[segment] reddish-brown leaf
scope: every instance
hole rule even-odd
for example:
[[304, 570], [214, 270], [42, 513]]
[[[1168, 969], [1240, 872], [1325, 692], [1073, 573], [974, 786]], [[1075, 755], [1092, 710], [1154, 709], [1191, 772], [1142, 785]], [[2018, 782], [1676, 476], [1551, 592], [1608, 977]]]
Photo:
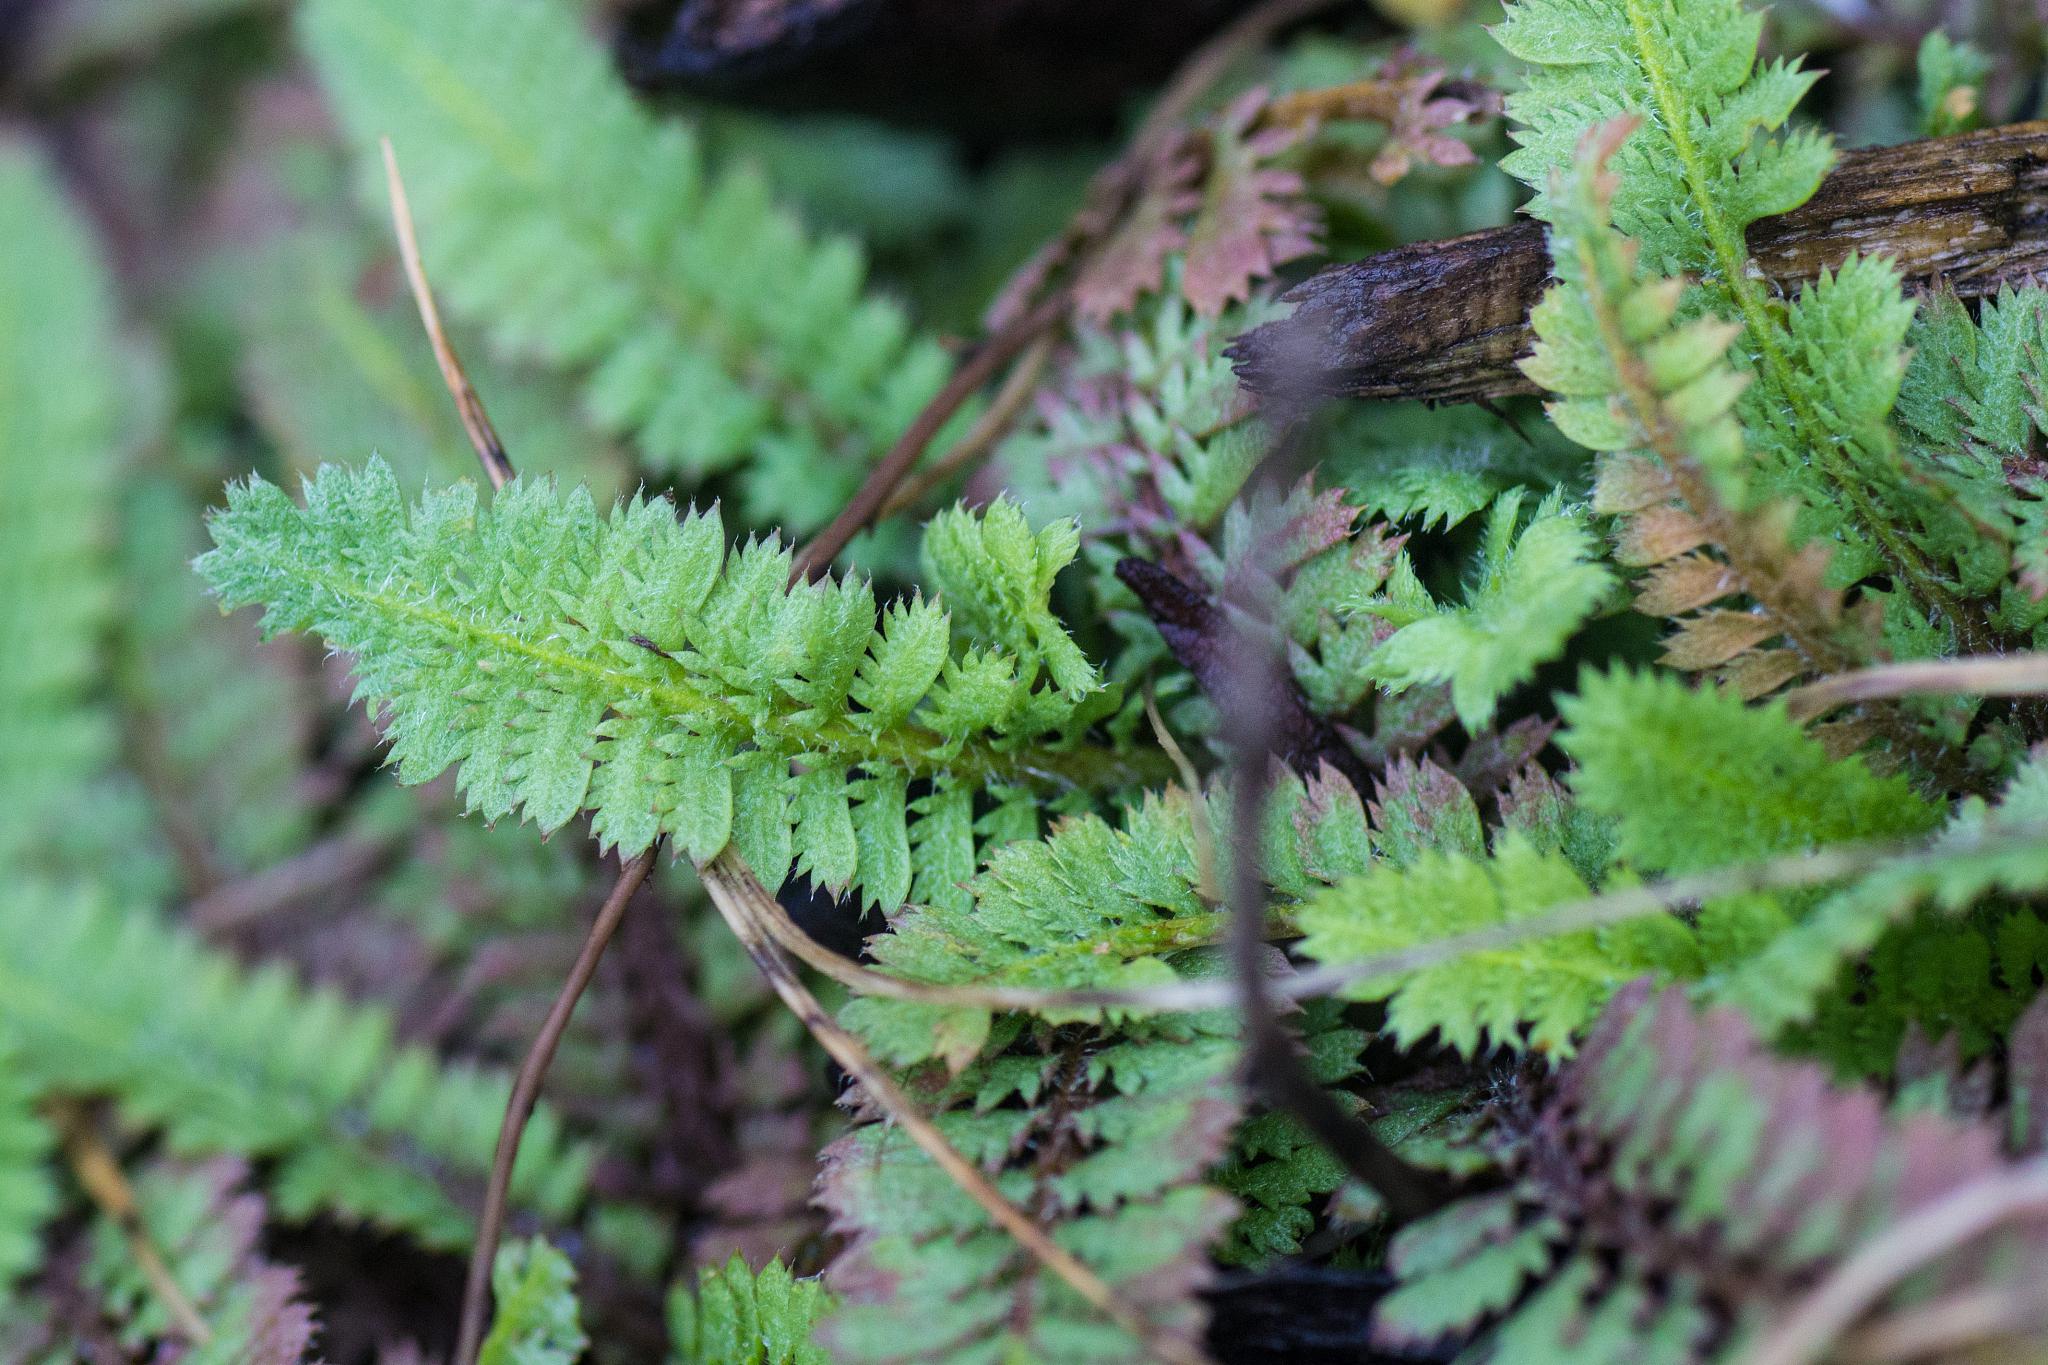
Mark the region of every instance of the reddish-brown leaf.
[[1711, 611], [1686, 619], [1666, 642], [1663, 662], [1675, 668], [1696, 671], [1719, 666], [1781, 632], [1781, 626], [1768, 616], [1750, 612], [1722, 609]]
[[1211, 132], [1209, 170], [1199, 213], [1188, 236], [1181, 290], [1199, 314], [1215, 316], [1230, 304], [1248, 298], [1254, 281], [1270, 276], [1279, 265], [1315, 251], [1320, 223], [1318, 211], [1304, 196], [1301, 176], [1268, 164], [1300, 136], [1296, 128], [1256, 126], [1267, 96], [1263, 90], [1253, 90], [1238, 99], [1221, 115]]

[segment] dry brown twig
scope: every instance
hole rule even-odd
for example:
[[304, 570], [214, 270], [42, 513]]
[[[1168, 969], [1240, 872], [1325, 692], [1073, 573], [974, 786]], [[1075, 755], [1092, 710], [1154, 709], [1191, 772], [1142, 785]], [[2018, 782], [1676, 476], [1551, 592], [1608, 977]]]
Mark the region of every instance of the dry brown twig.
[[119, 1230], [146, 1283], [163, 1306], [175, 1332], [193, 1346], [210, 1344], [214, 1333], [169, 1270], [143, 1222], [137, 1197], [115, 1157], [100, 1135], [91, 1111], [80, 1102], [62, 1101], [50, 1106], [65, 1157], [80, 1185], [90, 1199]]
[[411, 211], [390, 139], [382, 136], [380, 143], [402, 263], [440, 372], [456, 404], [462, 424], [494, 489], [502, 487], [515, 473], [507, 451], [445, 333], [436, 302], [426, 278]]
[[1064, 293], [1058, 293], [999, 331], [970, 356], [906, 429], [837, 516], [795, 555], [791, 580], [820, 577], [845, 547], [879, 515], [899, 483], [908, 475], [924, 451], [954, 414], [1007, 364], [1065, 317], [1067, 305]]
[[1886, 664], [1836, 674], [1787, 692], [1784, 697], [1792, 715], [1804, 719], [1815, 717], [1842, 705], [1914, 695], [2048, 696], [2048, 652], [1977, 656]]
[[500, 1129], [480, 1219], [478, 1236], [468, 1268], [455, 1360], [461, 1365], [473, 1365], [481, 1348], [490, 1296], [490, 1276], [504, 1224], [512, 1176], [524, 1128], [538, 1099], [542, 1083], [577, 1004], [593, 976], [631, 898], [651, 872], [659, 847], [659, 842], [625, 864], [587, 934], [575, 962], [519, 1068]]
[[942, 456], [905, 481], [880, 508], [876, 520], [885, 519], [920, 503], [935, 489], [983, 459], [1003, 437], [1033, 395], [1053, 350], [1049, 333], [1035, 340], [1017, 361], [990, 404], [967, 433]]

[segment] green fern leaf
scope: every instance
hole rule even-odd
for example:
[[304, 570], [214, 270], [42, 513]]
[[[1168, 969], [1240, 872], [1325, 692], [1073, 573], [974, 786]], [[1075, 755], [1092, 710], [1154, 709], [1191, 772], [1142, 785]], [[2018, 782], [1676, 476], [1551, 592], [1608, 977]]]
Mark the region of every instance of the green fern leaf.
[[[1716, 987], [1715, 998], [1739, 1005], [1765, 1030], [1810, 1020], [1844, 963], [1873, 949], [1883, 933], [1923, 904], [1940, 913], [1934, 933], [1955, 942], [1973, 939], [1987, 960], [1973, 978], [1981, 986], [1989, 986], [1991, 943], [1955, 922], [1961, 912], [1996, 894], [2033, 895], [2048, 887], [2048, 850], [2040, 836], [2048, 827], [2048, 759], [2036, 758], [2020, 769], [1995, 807], [1974, 796], [1964, 801], [1923, 853], [1880, 868], [1823, 900], [1790, 929]], [[2030, 946], [2015, 939], [2011, 945], [2020, 959], [2005, 975], [2021, 1004], [2034, 987]], [[1917, 956], [1915, 971], [1930, 985], [1937, 977], [1936, 956], [1924, 951]], [[1969, 996], [1952, 988], [1933, 992], [1955, 1009]], [[2016, 931], [2034, 916], [2009, 922]], [[1883, 992], [1865, 988], [1867, 999]]]
[[[265, 629], [313, 630], [357, 657], [358, 695], [386, 708], [401, 780], [423, 782], [458, 762], [469, 805], [491, 820], [519, 809], [550, 831], [588, 807], [599, 839], [631, 854], [666, 832], [699, 861], [731, 842], [771, 885], [792, 865], [833, 889], [857, 885], [870, 901], [897, 905], [922, 873], [973, 862], [972, 830], [957, 820], [923, 830], [933, 809], [988, 788], [1030, 829], [1033, 801], [1056, 791], [1121, 786], [1152, 770], [1080, 742], [1083, 730], [1118, 704], [1044, 606], [1052, 577], [1075, 548], [1072, 528], [1028, 533], [1012, 507], [942, 518], [927, 551], [938, 577], [1015, 652], [964, 648], [939, 605], [912, 601], [878, 621], [871, 588], [851, 581], [788, 586], [791, 554], [771, 541], [727, 549], [717, 510], [678, 519], [667, 501], [635, 498], [601, 518], [586, 492], [559, 495], [550, 483], [514, 482], [484, 506], [467, 482], [431, 494], [408, 510], [387, 467], [378, 461], [359, 474], [329, 467], [307, 486], [304, 509], [261, 480], [230, 491], [228, 510], [212, 521], [217, 548], [198, 562], [228, 605], [266, 603]], [[933, 793], [910, 812], [906, 783], [927, 779]]]
[[1821, 745], [1786, 715], [1782, 702], [1752, 707], [1717, 689], [1694, 688], [1669, 675], [1619, 670], [1583, 675], [1578, 694], [1559, 701], [1567, 727], [1556, 742], [1577, 763], [1570, 782], [1585, 808], [1615, 820], [1619, 853], [1637, 871], [1667, 873], [1693, 871], [1832, 843], [1907, 837], [1930, 829], [1939, 814], [1901, 775], [1878, 777], [1860, 758], [1830, 759]]
[[0, 1041], [0, 1302], [8, 1299], [13, 1282], [37, 1263], [41, 1256], [42, 1223], [56, 1210], [57, 1196], [48, 1168], [54, 1138], [35, 1108], [36, 1090], [21, 1074], [14, 1049]]
[[[1646, 971], [1677, 978], [1696, 977], [1709, 967], [1710, 941], [1701, 931], [1671, 916], [1650, 916], [1605, 929], [1544, 937], [1505, 948], [1467, 953], [1437, 968], [1367, 979], [1346, 990], [1349, 998], [1388, 1001], [1388, 1031], [1404, 1046], [1415, 1046], [1433, 1033], [1446, 1045], [1469, 1056], [1502, 1046], [1568, 1057], [1577, 1034], [1593, 1021], [1614, 993]], [[1326, 963], [1348, 962], [1539, 916], [1549, 907], [1590, 894], [1579, 873], [1561, 853], [1542, 852], [1511, 834], [1489, 860], [1428, 851], [1402, 869], [1383, 864], [1306, 902], [1297, 913], [1305, 955]]]
[[796, 1278], [775, 1258], [756, 1275], [737, 1254], [724, 1267], [708, 1266], [699, 1270], [694, 1291], [680, 1284], [671, 1292], [668, 1305], [672, 1365], [827, 1365], [828, 1355], [811, 1339], [814, 1327], [833, 1305], [818, 1280]]
[[1989, 56], [1970, 43], [1954, 41], [1942, 29], [1932, 29], [1922, 41], [1916, 55], [1918, 108], [1921, 137], [1943, 137], [1971, 130], [1982, 123], [1983, 82], [1993, 67]]
[[[941, 1127], [1068, 1247], [1178, 1336], [1199, 1328], [1203, 1254], [1237, 1209], [1225, 1191], [1242, 1192], [1257, 1206], [1231, 1244], [1283, 1249], [1311, 1222], [1306, 1206], [1343, 1177], [1293, 1132], [1253, 1134], [1214, 1181], [1243, 1102], [1234, 1079], [1242, 1048], [1229, 1011], [1143, 1017], [1134, 1011], [1051, 1009], [1009, 1015], [869, 997], [848, 1002], [841, 1015], [879, 1058], [909, 1068], [919, 1086], [941, 1088]], [[912, 906], [868, 946], [878, 964], [902, 977], [951, 984], [1111, 987], [1213, 976], [1226, 919], [1199, 890], [1229, 874], [1203, 862], [1215, 853], [1198, 829], [1230, 829], [1228, 793], [1216, 788], [1199, 799], [1171, 788], [1129, 810], [1120, 829], [1092, 816], [1070, 819], [1043, 840], [1008, 844], [968, 886], [969, 907]], [[1032, 1263], [893, 1128], [868, 1126], [833, 1147], [821, 1197], [856, 1242], [827, 1278], [845, 1291], [823, 1339], [846, 1360], [997, 1359], [1010, 1350], [1038, 1359], [1127, 1359], [1136, 1344]], [[1305, 783], [1287, 774], [1276, 781], [1264, 824], [1262, 867], [1283, 904], [1365, 865], [1371, 857], [1364, 808], [1346, 781], [1329, 769]], [[1330, 1010], [1315, 1010], [1306, 1022], [1318, 1080], [1334, 1085], [1352, 1072], [1363, 1039]], [[903, 1286], [894, 1299], [875, 1292], [886, 1281]], [[1024, 1321], [1011, 1306], [1034, 1304]]]
[[1909, 338], [1914, 354], [1904, 379], [1897, 414], [1909, 459], [1930, 477], [1938, 480], [1969, 508], [1972, 535], [1959, 538], [1951, 552], [1974, 587], [1988, 593], [2005, 572], [2007, 551], [2025, 596], [2000, 602], [1998, 624], [2016, 633], [2033, 631], [2048, 612], [2041, 604], [2048, 596], [2048, 482], [2036, 452], [2048, 425], [2043, 391], [2048, 391], [2048, 290], [2007, 287], [1980, 304], [1976, 316], [1948, 290], [1930, 295]]
[[[487, 1172], [510, 1082], [503, 1078], [443, 1066], [421, 1049], [395, 1047], [388, 1014], [347, 1004], [331, 993], [307, 993], [279, 968], [251, 973], [134, 907], [117, 907], [101, 892], [17, 882], [0, 904], [0, 1026], [16, 1040], [18, 1067], [37, 1090], [117, 1095], [123, 1112], [146, 1126], [161, 1126], [172, 1149], [186, 1153], [231, 1153], [278, 1160], [269, 1188], [281, 1214], [300, 1219], [322, 1209], [410, 1232], [432, 1247], [462, 1247], [472, 1234], [472, 1218], [443, 1184]], [[588, 1153], [565, 1142], [558, 1117], [543, 1109], [528, 1128], [513, 1185], [519, 1203], [558, 1216], [581, 1201]]]
[[1795, 208], [1815, 191], [1834, 158], [1827, 138], [1804, 132], [1773, 140], [1818, 75], [1789, 62], [1755, 66], [1763, 16], [1738, 0], [1519, 0], [1493, 32], [1503, 48], [1530, 65], [1524, 88], [1507, 98], [1518, 147], [1501, 165], [1537, 192], [1529, 211], [1538, 218], [1552, 219], [1550, 173], [1573, 164], [1579, 139], [1589, 126], [1634, 113], [1649, 121], [1615, 159], [1623, 184], [1616, 197], [1615, 220], [1624, 233], [1643, 242], [1651, 271], [1665, 276], [1727, 268], [1717, 254], [1728, 248], [1745, 255], [1740, 234], [1752, 221]]
[[1513, 1200], [1506, 1196], [1481, 1196], [1463, 1200], [1437, 1215], [1402, 1230], [1389, 1246], [1389, 1262], [1403, 1284], [1381, 1301], [1375, 1314], [1375, 1335], [1391, 1343], [1425, 1343], [1463, 1330], [1514, 1305], [1530, 1278], [1549, 1268], [1553, 1258], [1549, 1245], [1561, 1231], [1545, 1219], [1522, 1226]]
[[93, 249], [93, 232], [65, 201], [51, 171], [24, 144], [0, 138], [0, 277], [0, 476], [9, 492], [0, 502], [0, 855], [36, 846], [110, 757], [114, 741], [107, 715], [84, 704], [100, 673], [95, 651], [114, 593], [106, 508], [121, 437], [120, 372], [111, 284]]
[[1800, 499], [1805, 536], [1841, 542], [1838, 583], [1887, 567], [1903, 577], [1922, 606], [1956, 617], [1954, 594], [1935, 558], [1952, 516], [1907, 478], [1886, 421], [1906, 363], [1902, 337], [1914, 313], [1889, 262], [1854, 257], [1783, 309], [1775, 304], [1750, 266], [1744, 231], [1754, 221], [1795, 208], [1813, 194], [1834, 160], [1827, 137], [1805, 130], [1774, 137], [1818, 75], [1788, 62], [1756, 66], [1762, 18], [1738, 0], [1520, 0], [1495, 31], [1504, 48], [1532, 65], [1525, 87], [1507, 102], [1521, 145], [1502, 165], [1537, 191], [1531, 213], [1557, 223], [1562, 176], [1578, 161], [1581, 138], [1592, 125], [1632, 118], [1635, 128], [1614, 154], [1613, 224], [1641, 245], [1650, 276], [1702, 280], [1688, 311], [1724, 314], [1742, 326], [1741, 354], [1758, 381], [1739, 400], [1762, 463], [1761, 491]]
[[[1653, 1361], [1689, 1365], [1748, 1358], [1762, 1333], [1806, 1302], [1813, 1284], [1903, 1217], [1983, 1179], [2012, 1172], [1991, 1129], [1924, 1113], [1903, 1121], [1887, 1118], [1875, 1092], [1834, 1089], [1817, 1066], [1773, 1057], [1735, 1010], [1696, 1012], [1676, 989], [1653, 995], [1645, 982], [1618, 997], [1554, 1087], [1501, 1144], [1509, 1187], [1458, 1203], [1398, 1234], [1389, 1257], [1403, 1284], [1378, 1308], [1374, 1337], [1389, 1347], [1433, 1340], [1449, 1329], [1487, 1328], [1460, 1358], [1531, 1365]], [[1957, 1293], [2012, 1293], [2044, 1252], [2040, 1225], [2012, 1219], [1963, 1246], [1929, 1258], [1903, 1283], [1886, 1286], [1877, 1310]]]
[[[1559, 172], [1552, 185], [1550, 248], [1558, 281], [1531, 313], [1537, 346], [1520, 367], [1556, 397], [1546, 409], [1560, 431], [1603, 453], [1595, 508], [1624, 515], [1616, 557], [1648, 572], [1638, 609], [1679, 619], [1664, 661], [1689, 670], [1716, 669], [1746, 697], [1769, 693], [1806, 670], [1841, 668], [1870, 648], [1847, 623], [1841, 593], [1823, 581], [1829, 554], [1819, 546], [1792, 553], [1781, 517], [1745, 513], [1753, 476], [1735, 406], [1748, 381], [1724, 360], [1738, 327], [1714, 317], [1684, 317], [1682, 283], [1642, 272], [1636, 243], [1613, 232], [1611, 208], [1616, 186], [1607, 161], [1631, 132], [1626, 120], [1588, 132], [1571, 176]], [[1713, 605], [1744, 592], [1763, 610], [1740, 612]], [[1824, 298], [1829, 305], [1843, 293], [1831, 285]], [[1782, 648], [1761, 649], [1782, 636]]]
[[1327, 479], [1343, 488], [1364, 512], [1418, 531], [1449, 531], [1493, 505], [1502, 493], [1520, 485], [1541, 490], [1581, 485], [1586, 477], [1583, 454], [1549, 427], [1533, 423], [1524, 437], [1500, 418], [1476, 406], [1430, 408], [1420, 403], [1348, 405], [1330, 413], [1334, 426], [1324, 464]]
[[1395, 627], [1369, 660], [1368, 672], [1395, 693], [1419, 684], [1447, 682], [1461, 723], [1475, 731], [1491, 723], [1500, 698], [1562, 652], [1567, 641], [1608, 597], [1615, 579], [1598, 560], [1598, 545], [1580, 513], [1564, 510], [1559, 493], [1546, 498], [1518, 531], [1523, 491], [1515, 488], [1496, 500], [1487, 520], [1482, 545], [1462, 601], [1450, 606], [1432, 601], [1404, 556], [1393, 571], [1388, 592], [1345, 605]]
[[579, 1324], [579, 1306], [574, 1290], [575, 1273], [567, 1258], [544, 1238], [534, 1237], [502, 1247], [493, 1266], [494, 1320], [479, 1354], [479, 1365], [574, 1365], [589, 1343]]
[[[1233, 1077], [1238, 1055], [1232, 1021], [1221, 1011], [970, 1068], [955, 1089], [978, 1102], [936, 1119], [949, 1141], [991, 1173], [1002, 1192], [1049, 1223], [1054, 1236], [1164, 1331], [1191, 1342], [1204, 1317], [1193, 1291], [1205, 1277], [1203, 1250], [1231, 1218], [1230, 1199], [1200, 1182], [1203, 1172], [1221, 1153], [1239, 1109]], [[855, 1361], [1050, 1359], [1105, 1362], [1132, 1359], [1139, 1343], [1046, 1272], [893, 1125], [868, 1125], [827, 1148], [818, 1199], [853, 1240], [827, 1273], [841, 1305], [819, 1328], [833, 1359]], [[997, 1107], [1021, 1085], [1032, 1107]]]
[[812, 241], [750, 170], [709, 171], [689, 129], [656, 121], [635, 104], [568, 0], [454, 0], [423, 6], [400, 0], [322, 0], [304, 9], [301, 31], [327, 91], [362, 150], [391, 136], [417, 210], [429, 272], [459, 311], [484, 321], [502, 348], [569, 366], [585, 376], [587, 408], [602, 428], [630, 436], [649, 465], [699, 475], [728, 466], [759, 446], [794, 448], [813, 478], [852, 478], [903, 429], [944, 378], [947, 360], [933, 342], [912, 340], [901, 309], [861, 292], [864, 261], [849, 240]]
[[121, 506], [120, 571], [129, 611], [123, 615], [113, 651], [114, 681], [137, 726], [150, 735], [154, 796], [173, 796], [181, 806], [170, 815], [196, 830], [217, 875], [243, 874], [280, 862], [304, 845], [315, 816], [300, 781], [312, 739], [301, 708], [308, 700], [273, 652], [260, 651], [253, 629], [223, 620], [187, 568], [202, 542], [199, 502], [166, 478], [138, 475], [130, 479]]
[[1091, 527], [1129, 518], [1142, 530], [1159, 522], [1159, 505], [1172, 514], [1175, 525], [1206, 531], [1217, 525], [1267, 450], [1268, 438], [1240, 387], [1226, 350], [1230, 335], [1273, 316], [1276, 307], [1263, 299], [1210, 320], [1198, 316], [1174, 287], [1143, 303], [1120, 329], [1078, 324], [1075, 356], [1037, 414], [1001, 443], [993, 459], [1025, 505], [1074, 516]]
[[[1121, 829], [1091, 815], [1068, 820], [1044, 840], [1015, 842], [993, 852], [987, 867], [967, 887], [967, 905], [915, 905], [868, 945], [878, 964], [900, 976], [939, 984], [1071, 989], [1118, 989], [1163, 984], [1203, 964], [1188, 952], [1220, 941], [1227, 917], [1203, 898], [1202, 887], [1225, 872], [1203, 866], [1198, 820], [1210, 830], [1228, 829], [1228, 795], [1219, 788], [1198, 801], [1174, 787], [1129, 809]], [[1346, 780], [1328, 768], [1305, 784], [1289, 775], [1275, 785], [1266, 819], [1265, 870], [1276, 892], [1289, 901], [1364, 867], [1370, 857], [1365, 811]], [[980, 1052], [996, 1023], [988, 1010], [863, 997], [849, 1002], [841, 1016], [883, 1060], [905, 1067], [939, 1056], [957, 1070]], [[1083, 1008], [1040, 1011], [1051, 1022], [1104, 1021], [1102, 1010]]]

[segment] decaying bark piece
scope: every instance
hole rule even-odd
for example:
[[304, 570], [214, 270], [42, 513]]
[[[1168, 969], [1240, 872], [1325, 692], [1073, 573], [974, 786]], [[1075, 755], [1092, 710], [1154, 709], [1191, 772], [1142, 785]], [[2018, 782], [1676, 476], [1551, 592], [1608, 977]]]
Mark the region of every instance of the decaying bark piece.
[[773, 108], [864, 113], [893, 122], [936, 123], [980, 141], [1109, 131], [1133, 92], [1166, 77], [1195, 46], [1252, 6], [1255, 0], [1174, 0], [1170, 3], [1114, 3], [1107, 0], [631, 0], [632, 18], [622, 45], [625, 68], [637, 83], [659, 89], [711, 94]]
[[[1514, 363], [1531, 349], [1527, 317], [1550, 277], [1543, 225], [1525, 221], [1444, 241], [1415, 244], [1323, 271], [1284, 296], [1298, 305], [1293, 315], [1240, 336], [1230, 350], [1243, 381], [1258, 394], [1468, 401], [1536, 392]], [[1963, 298], [1981, 297], [2048, 268], [2048, 121], [2038, 121], [1848, 154], [1806, 206], [1748, 229], [1754, 266], [1785, 292], [1856, 254], [1891, 256], [1914, 289], [1946, 279]]]

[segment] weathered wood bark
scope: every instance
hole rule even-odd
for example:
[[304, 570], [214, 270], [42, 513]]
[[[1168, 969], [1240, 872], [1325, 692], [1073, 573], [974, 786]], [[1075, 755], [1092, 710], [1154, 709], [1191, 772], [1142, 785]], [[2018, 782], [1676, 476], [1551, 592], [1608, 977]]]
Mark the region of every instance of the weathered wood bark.
[[[1444, 241], [1415, 244], [1323, 271], [1289, 292], [1294, 314], [1239, 337], [1231, 351], [1244, 382], [1261, 394], [1467, 401], [1535, 392], [1514, 364], [1531, 347], [1526, 318], [1550, 276], [1542, 225], [1525, 221]], [[1927, 288], [1945, 279], [1962, 297], [1981, 297], [2048, 268], [2048, 120], [1847, 154], [1811, 201], [1791, 213], [1754, 224], [1747, 235], [1754, 268], [1785, 292], [1857, 253], [1895, 258], [1912, 288]]]
[[1114, 0], [652, 0], [639, 6], [625, 45], [626, 67], [637, 83], [654, 88], [707, 91], [772, 108], [855, 111], [897, 122], [939, 124], [986, 143], [1027, 136], [1109, 133], [1134, 90], [1165, 78], [1189, 51], [1253, 0], [1173, 0], [1169, 3], [1118, 3]]

